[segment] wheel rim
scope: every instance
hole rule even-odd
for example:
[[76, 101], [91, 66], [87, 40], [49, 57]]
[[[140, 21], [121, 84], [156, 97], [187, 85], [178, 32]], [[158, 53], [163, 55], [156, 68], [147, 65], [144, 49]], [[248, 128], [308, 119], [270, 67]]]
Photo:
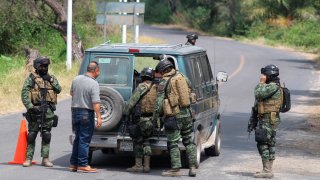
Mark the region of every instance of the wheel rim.
[[101, 115], [102, 123], [105, 123], [109, 121], [112, 116], [113, 112], [113, 109], [114, 105], [111, 99], [107, 97], [106, 98], [106, 99], [101, 101], [100, 111]]

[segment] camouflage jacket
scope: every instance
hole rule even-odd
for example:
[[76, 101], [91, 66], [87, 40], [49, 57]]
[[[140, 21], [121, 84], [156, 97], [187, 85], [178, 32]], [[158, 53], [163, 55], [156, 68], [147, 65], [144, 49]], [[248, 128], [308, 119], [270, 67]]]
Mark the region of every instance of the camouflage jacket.
[[129, 115], [132, 109], [138, 102], [142, 97], [142, 95], [145, 95], [149, 89], [148, 90], [149, 85], [148, 87], [147, 83], [153, 83], [150, 81], [146, 81], [141, 83], [140, 83], [136, 89], [134, 91], [132, 95], [125, 105], [124, 109], [123, 110], [123, 114], [125, 115]]
[[[264, 83], [259, 83], [255, 88], [254, 95], [255, 93], [255, 98], [257, 101], [261, 101], [266, 98], [272, 93], [278, 89], [279, 89], [279, 85], [275, 83], [272, 82], [268, 84]], [[278, 91], [270, 98], [275, 99], [281, 98], [280, 97], [281, 95], [280, 91]]]
[[[30, 74], [25, 80], [23, 87], [22, 86], [21, 97], [22, 101], [27, 110], [28, 110], [34, 106], [32, 103], [30, 95], [31, 88], [32, 90], [34, 87], [35, 82], [34, 81], [31, 77]], [[55, 93], [59, 94], [60, 93], [62, 89], [56, 77], [52, 75], [53, 81], [51, 84]], [[53, 113], [49, 107], [46, 114], [46, 118], [52, 118], [54, 113]]]
[[[268, 84], [264, 83], [260, 83], [255, 87], [255, 91], [254, 92], [256, 101], [259, 102], [273, 100], [277, 100], [281, 98], [282, 92], [279, 90], [280, 86], [279, 84], [271, 82], [271, 83]], [[279, 113], [276, 114], [277, 120], [280, 120]], [[257, 104], [254, 106], [258, 106]], [[272, 95], [271, 97], [269, 96]]]
[[[163, 78], [160, 82], [159, 86], [158, 87], [156, 103], [154, 107], [154, 109], [153, 118], [155, 119], [159, 118], [160, 115], [163, 114], [163, 102], [167, 95], [170, 91], [171, 86], [166, 84], [168, 83], [166, 79]], [[183, 118], [191, 116], [190, 109], [189, 107], [180, 107], [180, 112], [174, 117], [179, 118]], [[163, 75], [163, 77], [168, 77], [173, 76], [177, 73], [180, 73], [173, 69], [171, 69], [173, 70]], [[159, 90], [162, 87], [167, 87], [163, 91]], [[189, 81], [187, 78], [187, 82], [189, 83]], [[185, 75], [184, 77], [186, 78]]]

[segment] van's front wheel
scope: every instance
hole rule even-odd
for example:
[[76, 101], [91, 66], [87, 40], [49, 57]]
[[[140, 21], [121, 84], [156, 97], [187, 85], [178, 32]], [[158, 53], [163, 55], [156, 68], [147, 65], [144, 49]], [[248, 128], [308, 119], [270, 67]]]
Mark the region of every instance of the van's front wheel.
[[205, 155], [208, 156], [219, 156], [221, 151], [221, 132], [220, 125], [216, 132], [215, 142], [214, 145], [210, 146], [209, 148], [205, 148]]

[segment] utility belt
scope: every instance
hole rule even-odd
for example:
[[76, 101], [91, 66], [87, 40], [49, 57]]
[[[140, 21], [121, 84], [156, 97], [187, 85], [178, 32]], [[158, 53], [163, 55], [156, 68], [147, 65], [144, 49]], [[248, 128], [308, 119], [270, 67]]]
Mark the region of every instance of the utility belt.
[[[29, 123], [34, 122], [41, 123], [39, 124], [44, 123], [40, 121], [42, 121], [42, 115], [40, 114], [36, 114], [28, 112], [25, 113], [23, 113], [23, 115], [26, 119], [28, 122]], [[52, 117], [53, 121], [52, 127], [57, 127], [58, 123], [58, 119], [59, 119], [57, 115], [55, 115]], [[46, 117], [43, 118], [46, 119]]]
[[276, 123], [277, 118], [278, 114], [278, 112], [270, 112], [268, 113], [258, 114], [259, 119], [260, 121], [264, 119], [268, 119], [270, 124], [273, 125], [277, 124]]

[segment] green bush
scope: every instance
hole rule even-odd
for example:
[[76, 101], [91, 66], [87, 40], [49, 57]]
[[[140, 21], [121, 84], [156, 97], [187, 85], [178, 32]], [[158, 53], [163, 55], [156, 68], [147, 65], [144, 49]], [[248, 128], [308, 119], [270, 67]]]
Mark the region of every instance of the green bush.
[[5, 78], [7, 73], [14, 69], [18, 69], [25, 65], [25, 63], [24, 58], [17, 56], [12, 57], [1, 55], [0, 56], [0, 82], [2, 82]]
[[319, 49], [320, 47], [320, 24], [319, 22], [311, 21], [306, 21], [302, 22], [296, 22], [287, 30], [282, 39], [283, 41], [281, 42], [291, 45], [305, 48], [310, 49]]
[[271, 26], [265, 23], [260, 23], [252, 25], [246, 33], [247, 38], [255, 39], [261, 37], [265, 38], [268, 41], [279, 44], [285, 44], [291, 46], [298, 47], [309, 50], [316, 50], [316, 51], [320, 49], [320, 24], [315, 21], [306, 21], [300, 22], [296, 21], [298, 22], [293, 22], [291, 26], [287, 27], [283, 27]]
[[171, 13], [167, 5], [167, 3], [163, 3], [163, 1], [153, 0], [147, 0], [145, 3], [145, 21], [149, 23], [164, 23], [162, 24], [170, 23], [171, 21]]
[[194, 9], [192, 9], [188, 10], [188, 19], [190, 24], [194, 27], [201, 30], [205, 30], [209, 28], [211, 24], [209, 21], [210, 19], [210, 14], [211, 10], [208, 8], [200, 6], [199, 6]]

